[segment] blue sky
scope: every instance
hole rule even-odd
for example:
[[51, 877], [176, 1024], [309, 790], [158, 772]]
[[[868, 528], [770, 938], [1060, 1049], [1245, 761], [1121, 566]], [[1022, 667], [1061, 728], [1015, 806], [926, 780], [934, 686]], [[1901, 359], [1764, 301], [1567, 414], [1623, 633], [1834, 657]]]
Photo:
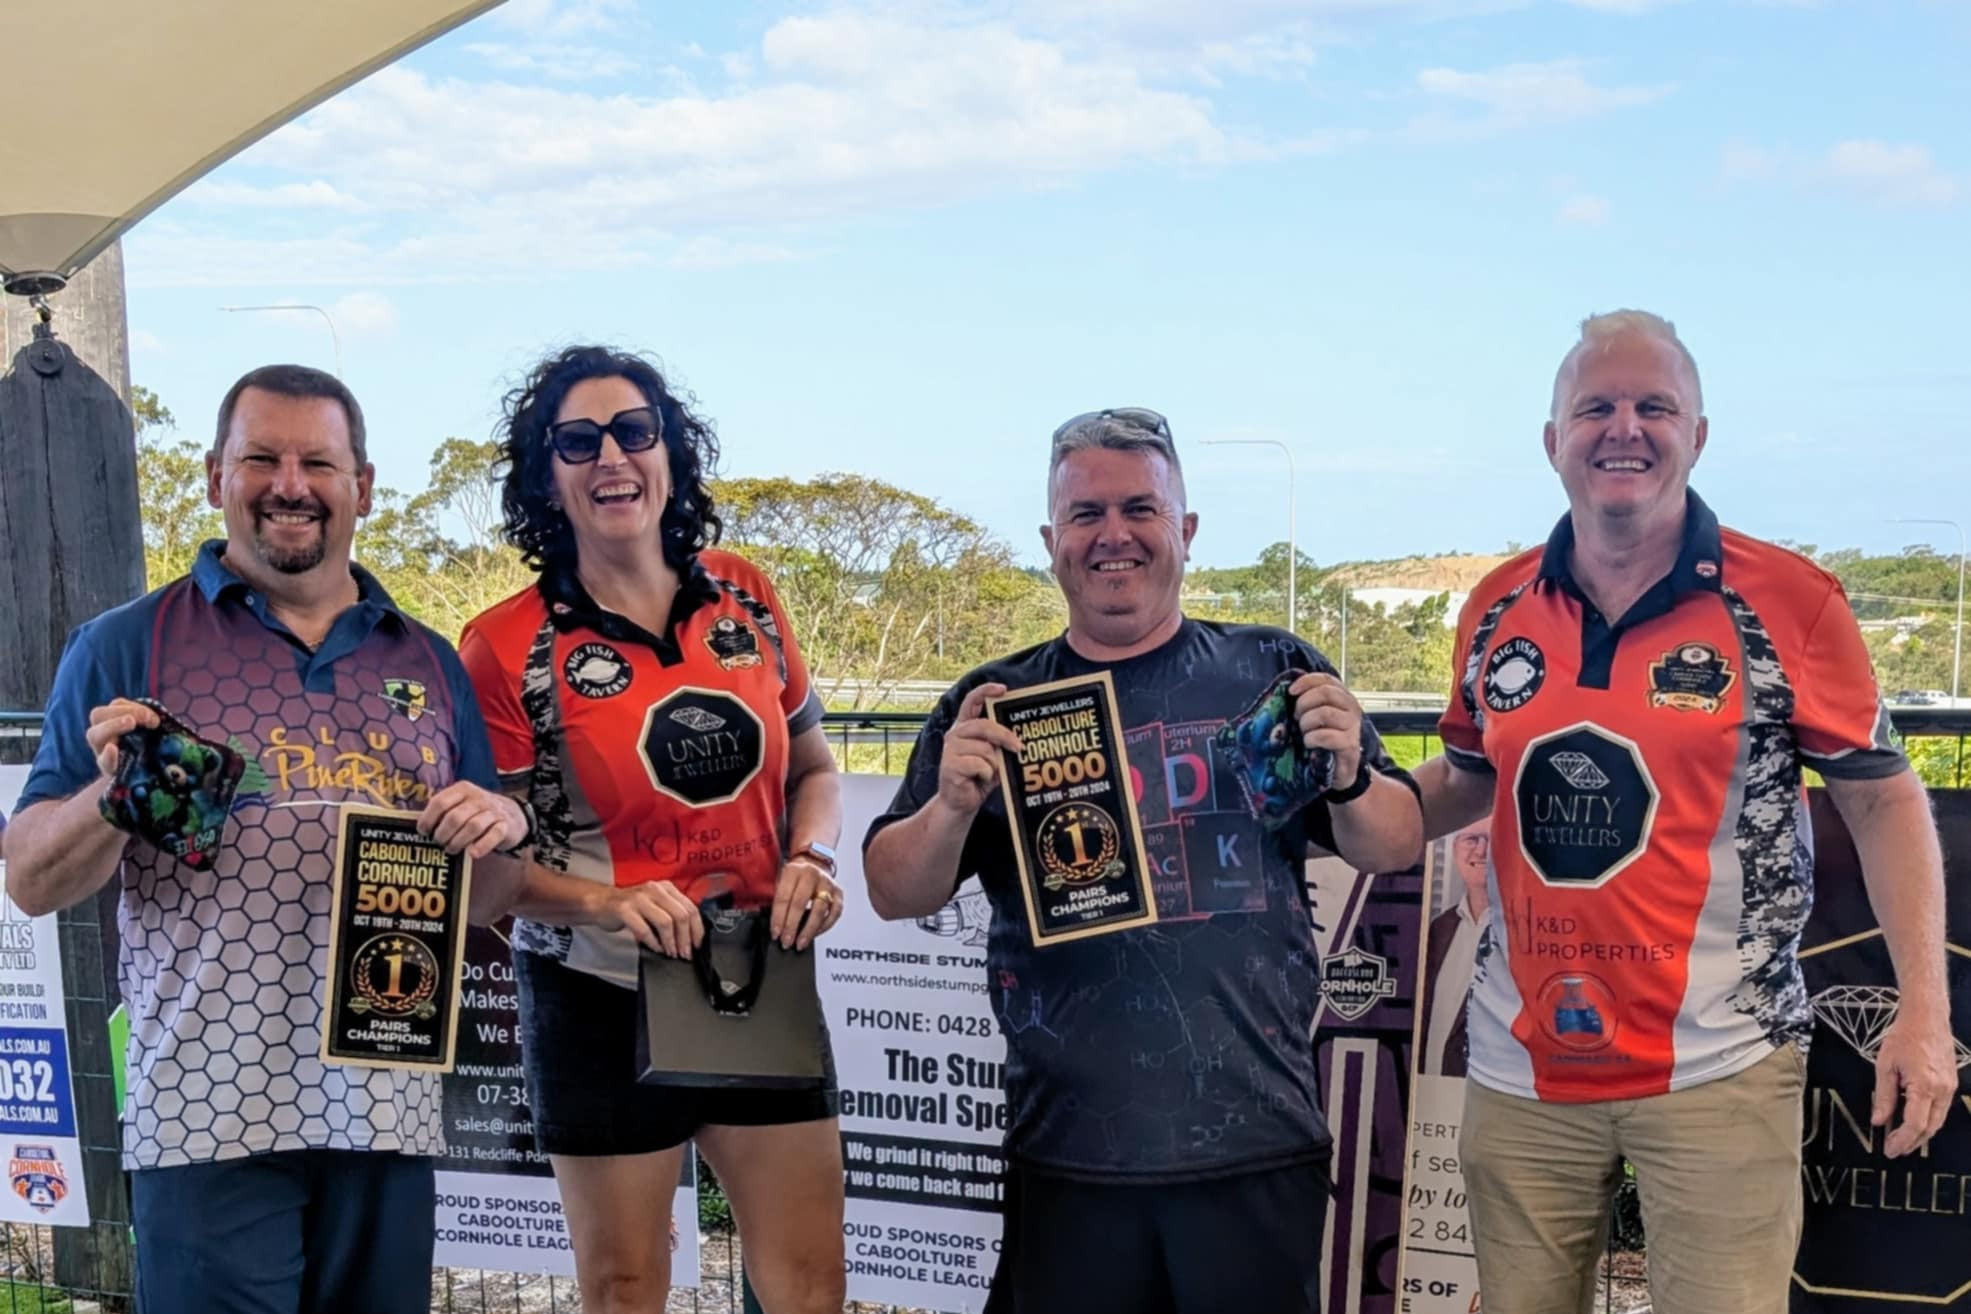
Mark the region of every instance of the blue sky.
[[152, 215], [126, 240], [133, 369], [199, 437], [228, 382], [269, 358], [332, 364], [328, 328], [312, 313], [222, 314], [222, 305], [292, 301], [328, 307], [341, 336], [344, 374], [366, 404], [382, 483], [415, 487], [439, 439], [488, 434], [500, 393], [547, 347], [598, 338], [654, 351], [719, 424], [728, 475], [865, 472], [930, 495], [982, 521], [1038, 562], [1046, 435], [1062, 417], [1104, 405], [1151, 405], [1171, 417], [1202, 523], [1194, 561], [1238, 565], [1286, 534], [1285, 459], [1268, 446], [1205, 448], [1206, 439], [1272, 439], [1295, 454], [1299, 547], [1320, 562], [1538, 542], [1564, 503], [1538, 444], [1554, 368], [1583, 313], [1637, 304], [1674, 318], [1702, 366], [1713, 441], [1695, 481], [1728, 523], [1764, 536], [1881, 551], [1954, 533], [1883, 523], [1894, 516], [1971, 518], [1971, 349], [1971, 7], [1953, 3], [1757, 3], [1752, 0], [995, 0], [991, 3], [662, 4], [621, 0], [513, 0], [274, 134]]

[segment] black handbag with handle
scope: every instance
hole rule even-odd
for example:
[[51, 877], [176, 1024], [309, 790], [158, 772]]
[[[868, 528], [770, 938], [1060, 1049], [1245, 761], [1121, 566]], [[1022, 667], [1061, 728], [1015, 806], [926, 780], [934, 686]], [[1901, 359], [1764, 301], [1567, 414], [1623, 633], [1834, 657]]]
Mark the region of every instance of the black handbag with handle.
[[640, 955], [638, 1033], [636, 1040], [637, 1079], [644, 1084], [733, 1089], [818, 1089], [827, 1083], [826, 1035], [817, 991], [813, 950], [785, 950], [769, 935], [770, 910], [737, 910], [711, 900], [700, 906], [707, 934], [689, 959], [677, 959], [644, 950]]

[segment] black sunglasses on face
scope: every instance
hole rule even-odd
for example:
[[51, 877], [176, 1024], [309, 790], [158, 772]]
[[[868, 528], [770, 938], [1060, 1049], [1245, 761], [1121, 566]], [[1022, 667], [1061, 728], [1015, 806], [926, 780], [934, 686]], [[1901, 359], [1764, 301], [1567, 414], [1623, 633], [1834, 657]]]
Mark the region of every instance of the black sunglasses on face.
[[588, 419], [578, 419], [550, 425], [546, 437], [562, 461], [572, 465], [594, 462], [599, 458], [605, 433], [612, 436], [623, 453], [633, 453], [648, 450], [661, 442], [663, 427], [660, 413], [654, 407], [644, 406], [618, 412], [604, 425]]
[[1173, 440], [1167, 419], [1157, 411], [1136, 407], [1121, 407], [1090, 412], [1075, 416], [1059, 426], [1053, 434], [1053, 441], [1056, 445], [1084, 425], [1102, 421], [1115, 421], [1162, 438], [1167, 442]]

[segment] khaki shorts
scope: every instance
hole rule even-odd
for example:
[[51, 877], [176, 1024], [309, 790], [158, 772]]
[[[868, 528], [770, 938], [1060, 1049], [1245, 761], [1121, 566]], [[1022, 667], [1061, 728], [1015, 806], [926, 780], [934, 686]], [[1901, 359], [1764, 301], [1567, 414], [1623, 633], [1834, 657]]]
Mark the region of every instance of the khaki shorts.
[[1785, 1314], [1802, 1219], [1800, 1168], [1805, 1054], [1791, 1043], [1742, 1072], [1689, 1088], [1647, 1098], [1591, 1103], [1550, 1103], [1508, 1095], [1468, 1082], [1460, 1148], [1485, 1309], [1500, 1314], [1584, 1314], [1592, 1309], [1613, 1196], [1625, 1157], [1635, 1168], [1647, 1239], [1648, 1277], [1654, 1314]]

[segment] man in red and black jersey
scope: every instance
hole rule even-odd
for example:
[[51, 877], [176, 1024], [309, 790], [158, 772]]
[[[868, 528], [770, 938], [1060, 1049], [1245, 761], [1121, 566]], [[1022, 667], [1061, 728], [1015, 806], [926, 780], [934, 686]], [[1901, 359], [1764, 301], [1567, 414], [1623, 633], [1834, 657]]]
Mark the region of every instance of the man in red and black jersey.
[[[1007, 1041], [1008, 1177], [1002, 1253], [987, 1308], [992, 1314], [1197, 1314], [1228, 1309], [1307, 1314], [1320, 1309], [1320, 1262], [1330, 1140], [1320, 1107], [1311, 1031], [1322, 984], [1302, 875], [1311, 844], [1339, 853], [1360, 870], [1404, 870], [1421, 852], [1416, 796], [1325, 658], [1297, 636], [1275, 628], [1194, 621], [1180, 611], [1181, 577], [1198, 518], [1186, 509], [1181, 469], [1164, 417], [1134, 408], [1078, 416], [1056, 431], [1049, 474], [1050, 522], [1041, 530], [1070, 614], [1065, 635], [970, 671], [942, 698], [919, 737], [891, 810], [871, 826], [864, 865], [872, 906], [888, 919], [934, 914], [975, 873], [994, 908], [987, 950], [995, 1011]], [[1009, 822], [998, 788], [999, 752], [1019, 742], [981, 712], [986, 699], [1009, 690], [1102, 671], [1113, 679], [1140, 817], [1156, 869], [1157, 923], [1093, 938], [1038, 946], [1028, 938]], [[1210, 747], [1213, 733], [1287, 670], [1304, 673], [1290, 686], [1304, 742], [1335, 754], [1335, 788], [1269, 830], [1245, 810], [1236, 776]], [[1101, 1236], [1100, 1277], [1088, 1272], [1090, 1224]]]
[[1590, 1307], [1610, 1194], [1625, 1157], [1634, 1164], [1650, 1231], [1650, 1283], [1658, 1314], [1781, 1314], [1800, 1228], [1800, 1101], [1812, 1018], [1797, 954], [1813, 893], [1801, 768], [1817, 770], [1854, 836], [1901, 989], [1900, 1012], [1881, 1045], [1873, 1121], [1884, 1127], [1890, 1157], [1920, 1149], [1940, 1125], [1957, 1081], [1946, 990], [1941, 856], [1924, 789], [1892, 738], [1858, 628], [1837, 579], [1800, 556], [1722, 527], [1687, 482], [1708, 438], [1695, 363], [1664, 319], [1630, 310], [1590, 319], [1559, 369], [1544, 445], [1571, 504], [1544, 547], [1508, 560], [1475, 589], [1462, 613], [1442, 755], [1419, 770], [1428, 832], [1441, 835], [1491, 811], [1493, 890], [1468, 1013], [1469, 1080], [1462, 1150], [1485, 1304], [1519, 1314], [1567, 1314]]

